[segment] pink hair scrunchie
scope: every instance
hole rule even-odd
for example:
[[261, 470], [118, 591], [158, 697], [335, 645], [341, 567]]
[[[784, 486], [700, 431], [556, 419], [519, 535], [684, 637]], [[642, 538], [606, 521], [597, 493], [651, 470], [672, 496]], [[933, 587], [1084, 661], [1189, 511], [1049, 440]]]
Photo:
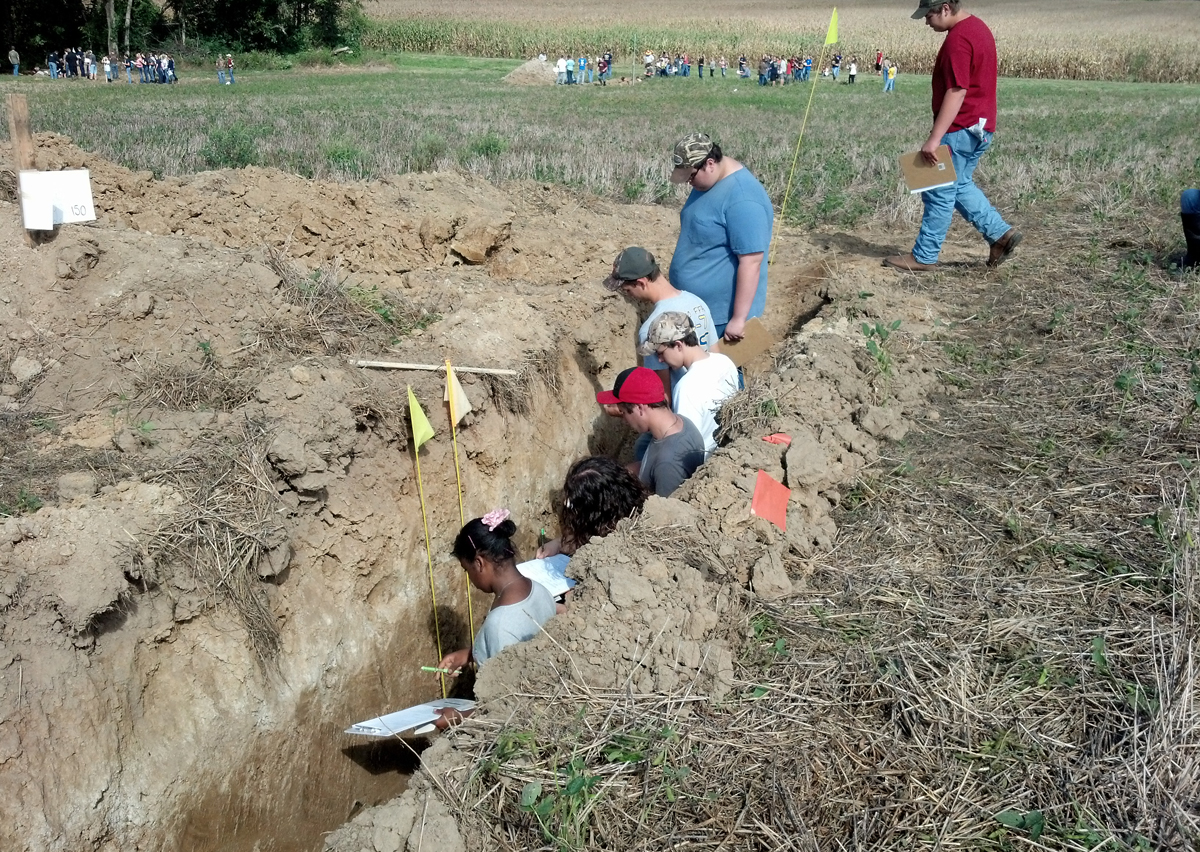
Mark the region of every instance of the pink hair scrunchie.
[[484, 525], [487, 526], [490, 532], [494, 532], [497, 526], [498, 526], [510, 517], [510, 512], [506, 509], [502, 508], [498, 508], [486, 514], [481, 520]]

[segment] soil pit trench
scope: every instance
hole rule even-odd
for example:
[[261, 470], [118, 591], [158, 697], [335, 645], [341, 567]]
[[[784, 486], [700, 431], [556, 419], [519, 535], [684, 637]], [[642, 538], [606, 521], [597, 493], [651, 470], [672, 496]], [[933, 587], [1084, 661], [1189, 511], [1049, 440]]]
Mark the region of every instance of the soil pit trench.
[[[280, 733], [257, 736], [233, 769], [197, 791], [179, 822], [178, 847], [199, 852], [303, 852], [321, 848], [322, 836], [366, 808], [391, 799], [404, 790], [428, 740], [365, 740], [340, 733], [348, 723], [439, 696], [439, 686], [429, 677], [395, 677], [399, 669], [415, 669], [434, 656], [432, 612], [428, 611], [428, 583], [423, 551], [418, 546], [405, 570], [417, 579], [420, 601], [412, 609], [412, 629], [395, 629], [390, 641], [376, 648], [333, 690], [311, 687], [300, 692], [289, 728]], [[596, 364], [624, 364], [626, 342], [614, 335], [609, 341], [575, 341], [574, 353], [559, 352], [557, 393], [538, 390], [527, 417], [508, 417], [507, 435], [525, 430], [528, 447], [487, 473], [488, 489], [497, 495], [493, 503], [512, 507], [519, 523], [518, 550], [525, 558], [533, 554], [540, 529], [557, 532], [552, 505], [570, 460], [590, 452], [617, 452], [633, 443], [631, 433], [619, 422], [601, 415], [595, 405]], [[465, 599], [456, 583], [462, 577], [445, 553], [457, 528], [456, 498], [444, 448], [430, 447], [421, 455], [428, 502], [437, 517], [431, 518], [443, 651], [469, 643]], [[811, 318], [822, 303], [819, 293], [823, 272], [819, 263], [792, 270], [779, 286], [782, 297], [767, 321], [782, 334]], [[475, 592], [472, 609], [477, 626], [485, 616], [491, 599]], [[460, 450], [478, 460], [473, 444], [480, 436], [467, 429], [460, 433]], [[492, 507], [468, 497], [467, 517]], [[540, 456], [545, 468], [532, 471], [528, 454]], [[411, 453], [405, 453], [396, 475], [412, 465]], [[608, 310], [628, 311], [629, 306], [617, 304]]]
[[[202, 852], [303, 852], [320, 848], [322, 836], [365, 808], [391, 799], [403, 791], [427, 740], [375, 740], [342, 734], [350, 723], [441, 696], [435, 676], [418, 672], [421, 665], [435, 665], [437, 653], [418, 502], [410, 499], [403, 514], [417, 538], [400, 569], [409, 579], [404, 585], [409, 595], [398, 622], [374, 618], [373, 632], [389, 638], [363, 648], [362, 656], [344, 661], [345, 673], [304, 685], [295, 696], [290, 719], [270, 731], [259, 731], [224, 772], [202, 771], [206, 781], [192, 788], [174, 833], [177, 848]], [[570, 460], [589, 451], [589, 446], [620, 444], [624, 436], [618, 422], [598, 419], [591, 382], [571, 374], [554, 400], [541, 391], [531, 418], [507, 417], [510, 426], [540, 438], [530, 442], [532, 453], [544, 453], [539, 444], [549, 444], [541, 470], [519, 456], [486, 476], [493, 499], [480, 503], [479, 480], [468, 470], [466, 509], [468, 519], [496, 505], [521, 506], [513, 510], [520, 523], [519, 547], [523, 557], [532, 556], [540, 529], [555, 530], [551, 502]], [[470, 643], [462, 572], [446, 553], [459, 526], [452, 460], [442, 451], [432, 454], [422, 449], [422, 472], [430, 518], [439, 625], [444, 653]], [[321, 654], [332, 654], [345, 640], [346, 624], [327, 632]], [[391, 460], [391, 475], [411, 478], [411, 451]], [[471, 604], [477, 628], [486, 615], [491, 597], [475, 593]], [[458, 435], [465, 462], [474, 440], [469, 427]], [[318, 558], [309, 566], [293, 564], [291, 571], [297, 574], [320, 567]], [[381, 600], [393, 593], [374, 591]], [[569, 374], [574, 364], [559, 365]]]

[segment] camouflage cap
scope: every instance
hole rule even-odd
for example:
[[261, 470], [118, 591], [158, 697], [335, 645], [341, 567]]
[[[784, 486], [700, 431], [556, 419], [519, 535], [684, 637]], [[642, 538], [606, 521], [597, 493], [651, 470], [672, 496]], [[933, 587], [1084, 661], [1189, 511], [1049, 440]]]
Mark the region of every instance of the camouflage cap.
[[670, 180], [675, 183], [685, 183], [690, 177], [690, 170], [704, 163], [711, 151], [714, 143], [707, 134], [699, 133], [693, 133], [684, 137], [675, 145], [673, 155], [673, 164], [674, 168]]
[[912, 19], [917, 20], [923, 19], [928, 13], [938, 11], [947, 0], [920, 0], [918, 9], [911, 15]]
[[694, 331], [695, 327], [690, 315], [684, 312], [667, 311], [661, 314], [652, 321], [648, 330], [646, 341], [638, 347], [638, 354], [644, 356], [655, 354], [658, 347], [681, 340]]

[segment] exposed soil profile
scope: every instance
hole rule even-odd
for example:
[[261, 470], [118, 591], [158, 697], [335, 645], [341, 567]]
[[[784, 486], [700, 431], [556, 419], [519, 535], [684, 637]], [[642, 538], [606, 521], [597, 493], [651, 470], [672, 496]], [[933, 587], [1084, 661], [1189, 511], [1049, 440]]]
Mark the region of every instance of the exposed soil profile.
[[[516, 369], [516, 379], [460, 375], [476, 409], [458, 431], [467, 518], [502, 504], [513, 510], [529, 553], [541, 528], [553, 528], [552, 500], [568, 464], [581, 454], [618, 451], [630, 437], [596, 409], [593, 393], [633, 360], [636, 310], [598, 284], [622, 246], [641, 243], [668, 258], [676, 214], [660, 207], [617, 206], [541, 184], [490, 185], [465, 174], [410, 175], [374, 184], [334, 185], [255, 168], [157, 182], [82, 152], [61, 136], [38, 136], [38, 168], [90, 168], [100, 219], [91, 226], [69, 226], [35, 249], [25, 248], [11, 198], [0, 213], [4, 451], [0, 501], [20, 512], [1, 526], [0, 845], [36, 849], [314, 849], [337, 824], [402, 790], [415, 757], [398, 743], [366, 746], [339, 733], [348, 722], [437, 695], [438, 684], [418, 668], [436, 660], [422, 526], [408, 433], [405, 388], [410, 383], [439, 434], [421, 452], [443, 645], [457, 648], [467, 637], [464, 579], [447, 551], [460, 522], [452, 448], [439, 373], [370, 371], [350, 366], [348, 357]], [[760, 467], [784, 479], [784, 454], [751, 436], [757, 415], [731, 425], [730, 442], [687, 492], [724, 519], [723, 571], [772, 595], [787, 588], [787, 566], [758, 539], [791, 543], [797, 555], [830, 545], [835, 487], [873, 460], [876, 436], [903, 433], [902, 414], [930, 381], [914, 360], [896, 374], [903, 406], [879, 406], [866, 364], [843, 326], [798, 368], [762, 374], [776, 393], [802, 394], [815, 407], [802, 467], [804, 491], [786, 540], [749, 521], [744, 477]], [[813, 245], [785, 234], [773, 272], [771, 327], [782, 336], [821, 306], [824, 271]], [[722, 607], [696, 587], [685, 655], [720, 680]], [[599, 673], [623, 640], [593, 648]]]

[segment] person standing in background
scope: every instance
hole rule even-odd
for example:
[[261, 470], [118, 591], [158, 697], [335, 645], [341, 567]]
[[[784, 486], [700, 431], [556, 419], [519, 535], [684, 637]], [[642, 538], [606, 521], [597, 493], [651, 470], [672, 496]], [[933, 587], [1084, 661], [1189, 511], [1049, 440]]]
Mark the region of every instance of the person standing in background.
[[57, 51], [52, 50], [48, 56], [48, 66], [51, 79], [57, 79], [59, 66], [61, 60]]
[[19, 73], [20, 58], [15, 46], [11, 46], [8, 55], [8, 59], [12, 67], [12, 74], [15, 78]]
[[991, 244], [986, 266], [995, 267], [1004, 262], [1023, 239], [1020, 231], [1008, 225], [972, 179], [977, 163], [990, 146], [996, 129], [998, 61], [994, 37], [985, 23], [962, 9], [959, 0], [922, 0], [912, 19], [924, 19], [927, 27], [946, 35], [935, 62], [931, 83], [934, 119], [932, 129], [920, 152], [927, 164], [937, 165], [939, 146], [948, 146], [957, 177], [955, 185], [922, 192], [924, 208], [920, 229], [911, 253], [885, 258], [883, 265], [903, 271], [920, 272], [934, 270], [956, 209]]

